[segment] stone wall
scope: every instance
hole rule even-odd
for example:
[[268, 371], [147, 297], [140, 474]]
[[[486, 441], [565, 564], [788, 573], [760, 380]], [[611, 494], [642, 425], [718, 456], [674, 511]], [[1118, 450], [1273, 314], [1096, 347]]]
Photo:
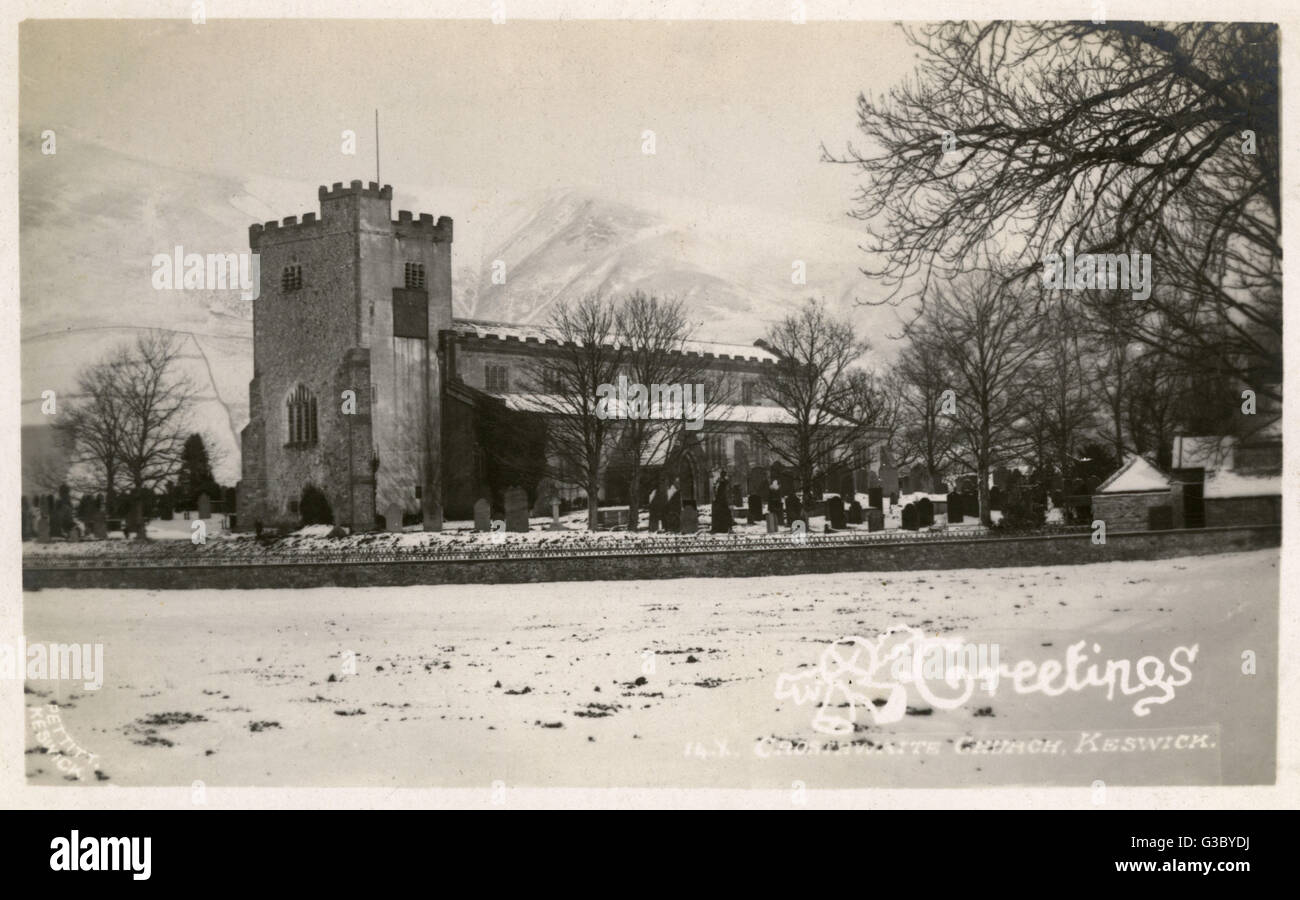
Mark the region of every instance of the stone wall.
[[1171, 505], [1172, 499], [1169, 491], [1153, 491], [1151, 492], [1103, 494], [1094, 495], [1092, 506], [1093, 519], [1105, 522], [1107, 531], [1140, 531], [1149, 529], [1149, 510], [1155, 507], [1167, 507]]
[[882, 541], [874, 544], [845, 546], [811, 544], [776, 550], [723, 550], [694, 553], [612, 551], [600, 555], [530, 559], [501, 559], [355, 563], [316, 563], [124, 568], [57, 568], [57, 558], [23, 569], [24, 590], [48, 587], [193, 589], [448, 584], [480, 584], [564, 581], [766, 576], [833, 572], [926, 570], [1084, 564], [1102, 561], [1145, 560], [1241, 551], [1280, 546], [1280, 526], [1256, 526], [1155, 532], [1108, 532], [1106, 545], [1094, 545], [1089, 534], [960, 540]]
[[1205, 498], [1205, 524], [1210, 527], [1243, 525], [1253, 523], [1270, 523], [1281, 524], [1281, 497], [1276, 495], [1266, 496], [1220, 498]]

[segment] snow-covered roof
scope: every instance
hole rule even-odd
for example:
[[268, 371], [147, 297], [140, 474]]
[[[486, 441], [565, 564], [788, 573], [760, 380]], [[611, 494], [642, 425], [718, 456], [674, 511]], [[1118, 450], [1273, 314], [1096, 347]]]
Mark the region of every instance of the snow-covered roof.
[[[542, 325], [497, 322], [485, 320], [454, 318], [451, 327], [458, 333], [485, 339], [545, 342], [558, 340], [552, 329]], [[719, 358], [731, 358], [762, 362], [776, 362], [777, 356], [769, 351], [754, 345], [693, 340], [682, 343], [686, 351]]]
[[1101, 494], [1156, 491], [1169, 489], [1168, 477], [1155, 466], [1140, 456], [1130, 455], [1122, 466], [1096, 489], [1094, 493]]
[[[786, 409], [776, 406], [719, 405], [707, 407], [705, 421], [719, 423], [764, 425], [791, 425], [795, 421]], [[547, 413], [570, 408], [566, 404], [557, 403], [531, 393], [507, 393], [500, 396], [509, 408], [516, 411]], [[616, 398], [610, 398], [607, 409], [615, 413], [621, 406]], [[850, 428], [850, 423], [839, 419], [827, 418], [827, 425], [838, 423]]]
[[1282, 492], [1281, 475], [1250, 476], [1232, 472], [1220, 471], [1208, 476], [1204, 485], [1204, 498], [1222, 498], [1268, 496], [1280, 496]]

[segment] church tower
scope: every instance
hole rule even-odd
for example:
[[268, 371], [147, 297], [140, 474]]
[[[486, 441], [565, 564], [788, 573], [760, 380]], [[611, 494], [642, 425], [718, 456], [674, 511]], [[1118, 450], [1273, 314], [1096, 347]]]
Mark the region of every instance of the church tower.
[[391, 218], [392, 186], [354, 182], [318, 188], [320, 212], [250, 226], [250, 248], [259, 254], [261, 281], [253, 312], [254, 376], [250, 384], [250, 421], [242, 434], [242, 479], [239, 486], [238, 517], [239, 527], [298, 527], [303, 489], [310, 484], [326, 495], [335, 522], [359, 530], [373, 528], [377, 516], [396, 509], [433, 531], [442, 528], [440, 333], [451, 329], [451, 218], [401, 211]]

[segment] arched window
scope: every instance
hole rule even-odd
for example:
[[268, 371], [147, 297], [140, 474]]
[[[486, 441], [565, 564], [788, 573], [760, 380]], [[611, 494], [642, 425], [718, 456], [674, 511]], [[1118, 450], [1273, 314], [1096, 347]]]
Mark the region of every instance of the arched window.
[[317, 418], [317, 403], [315, 398], [305, 386], [299, 385], [291, 394], [287, 401], [288, 444], [314, 444], [318, 441]]

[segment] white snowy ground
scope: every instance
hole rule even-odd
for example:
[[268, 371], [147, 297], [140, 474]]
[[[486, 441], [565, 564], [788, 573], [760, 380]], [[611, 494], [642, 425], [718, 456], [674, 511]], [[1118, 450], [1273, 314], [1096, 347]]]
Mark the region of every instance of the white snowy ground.
[[[41, 591], [24, 594], [27, 642], [103, 642], [106, 682], [97, 692], [66, 682], [28, 680], [28, 707], [59, 703], [65, 734], [97, 759], [100, 775], [86, 770], [84, 784], [142, 785], [480, 786], [699, 786], [753, 787], [953, 786], [1015, 783], [1072, 785], [1272, 782], [1275, 738], [1278, 551], [1272, 550], [1162, 561], [1031, 568], [690, 580], [254, 591]], [[852, 634], [869, 638], [899, 623], [998, 645], [1002, 664], [1065, 658], [1067, 644], [1086, 639], [1089, 659], [1168, 658], [1176, 646], [1199, 645], [1191, 682], [1144, 718], [1133, 714], [1133, 702], [1158, 690], [1107, 700], [1105, 689], [1018, 694], [1008, 679], [955, 710], [935, 709], [908, 688], [909, 714], [891, 725], [873, 725], [861, 710], [850, 753], [794, 753], [800, 742], [830, 742], [811, 727], [814, 707], [774, 698], [778, 675], [813, 671], [827, 642]], [[28, 727], [26, 769], [32, 784], [68, 784]], [[965, 753], [971, 739], [1017, 741], [1050, 753]], [[1167, 737], [1169, 749], [1124, 752], [1124, 741]], [[1257, 654], [1257, 675], [1241, 674], [1244, 650]], [[356, 653], [356, 674], [343, 674], [348, 651]]]

